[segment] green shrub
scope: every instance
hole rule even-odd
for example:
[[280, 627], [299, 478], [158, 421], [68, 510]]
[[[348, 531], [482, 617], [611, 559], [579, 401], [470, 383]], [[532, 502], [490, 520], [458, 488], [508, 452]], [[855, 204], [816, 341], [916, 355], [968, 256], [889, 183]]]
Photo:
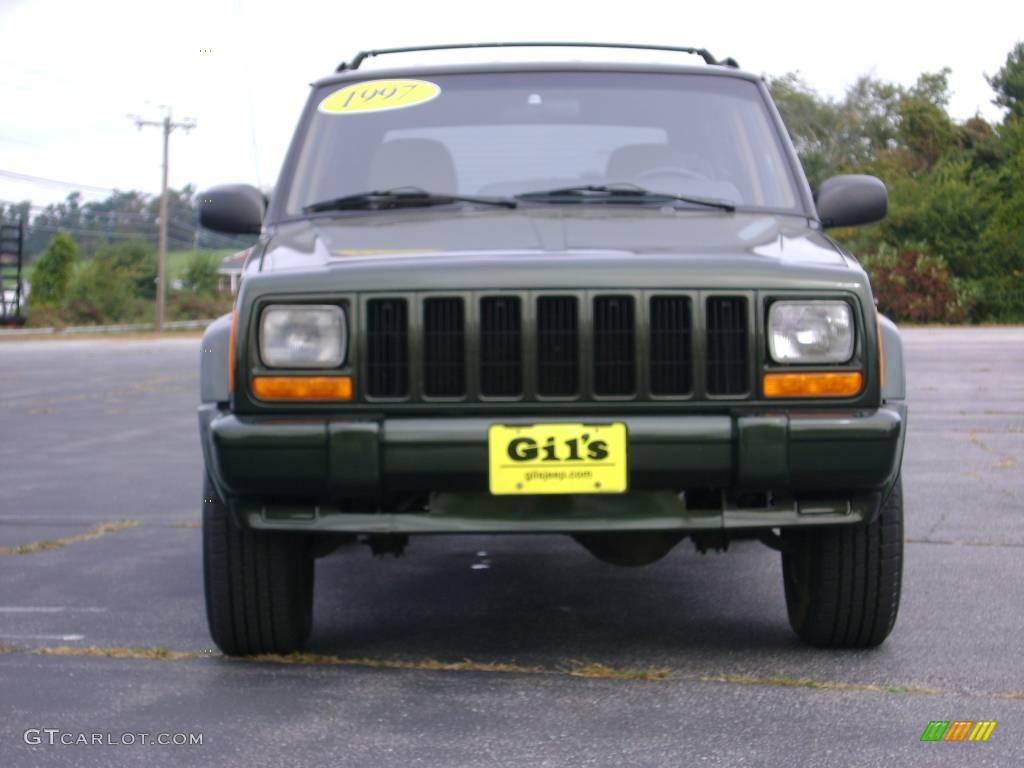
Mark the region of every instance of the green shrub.
[[147, 242], [139, 240], [129, 240], [125, 242], [100, 247], [93, 259], [107, 270], [124, 276], [128, 281], [131, 295], [148, 300], [154, 300], [156, 295], [157, 255]]
[[971, 320], [975, 322], [1006, 323], [1024, 323], [1024, 272], [1018, 271], [1008, 275], [986, 278], [966, 282], [962, 289], [971, 296], [973, 305], [970, 314]]
[[74, 324], [100, 324], [144, 321], [150, 310], [150, 303], [136, 295], [136, 273], [115, 267], [111, 260], [94, 258], [77, 271], [70, 285], [64, 311], [67, 322]]
[[30, 303], [29, 310], [27, 314], [26, 323], [26, 327], [44, 328], [48, 327], [61, 328], [66, 324], [61, 308], [51, 305]]
[[53, 306], [60, 307], [65, 299], [75, 263], [78, 259], [77, 246], [69, 234], [61, 232], [54, 235], [46, 249], [33, 268], [29, 301], [31, 307]]
[[233, 298], [229, 293], [203, 294], [177, 292], [168, 297], [167, 310], [167, 319], [174, 320], [212, 319], [232, 311]]
[[963, 323], [970, 317], [972, 294], [960, 289], [943, 257], [929, 255], [918, 250], [897, 251], [886, 245], [875, 254], [861, 261], [870, 278], [872, 289], [880, 311], [895, 321], [906, 321], [922, 323]]
[[995, 207], [981, 237], [981, 250], [994, 265], [993, 269], [976, 274], [980, 277], [1010, 277], [1015, 272], [1024, 271], [1024, 185], [1020, 182], [1024, 175], [1024, 120], [1018, 120], [1015, 125], [1006, 127], [1003, 132], [1008, 144], [1014, 144], [1013, 153], [1004, 163], [993, 186], [992, 196]]
[[182, 280], [184, 290], [201, 295], [211, 295], [217, 293], [220, 276], [218, 272], [219, 260], [213, 254], [197, 252], [190, 257]]

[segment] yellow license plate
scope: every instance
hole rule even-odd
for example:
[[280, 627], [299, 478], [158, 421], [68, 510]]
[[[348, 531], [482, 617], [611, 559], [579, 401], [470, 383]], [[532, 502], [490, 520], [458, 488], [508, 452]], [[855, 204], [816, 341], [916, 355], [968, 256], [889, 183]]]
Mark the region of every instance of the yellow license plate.
[[536, 494], [621, 493], [627, 490], [627, 431], [624, 423], [597, 425], [574, 423], [552, 423], [546, 424], [509, 426], [491, 425], [488, 435], [490, 493], [495, 495]]

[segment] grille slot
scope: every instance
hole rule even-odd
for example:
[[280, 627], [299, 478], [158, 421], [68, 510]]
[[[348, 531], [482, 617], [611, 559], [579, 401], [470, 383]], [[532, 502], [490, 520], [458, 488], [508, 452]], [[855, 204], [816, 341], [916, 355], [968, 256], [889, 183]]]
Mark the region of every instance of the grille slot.
[[407, 397], [409, 386], [408, 311], [406, 300], [398, 298], [372, 299], [367, 302], [366, 360], [367, 392], [371, 397], [398, 398]]
[[593, 309], [593, 352], [594, 378], [593, 385], [595, 394], [604, 396], [629, 395], [635, 392], [635, 371], [636, 367], [635, 330], [634, 320], [635, 316], [634, 300], [632, 296], [605, 296], [595, 298]]
[[480, 303], [480, 393], [489, 397], [514, 397], [521, 394], [523, 377], [521, 304], [520, 297], [484, 297]]
[[423, 392], [428, 397], [460, 397], [466, 393], [465, 330], [464, 304], [462, 298], [430, 298], [423, 303]]
[[742, 297], [712, 297], [707, 300], [707, 390], [709, 394], [732, 396], [745, 394], [749, 389], [747, 300]]
[[366, 398], [388, 400], [429, 399], [520, 399], [636, 397], [641, 391], [646, 398], [702, 396], [740, 398], [750, 396], [753, 383], [751, 301], [745, 295], [714, 295], [698, 302], [691, 293], [620, 290], [614, 293], [540, 292], [511, 291], [474, 297], [473, 292], [429, 291], [421, 299], [411, 292], [365, 298], [362, 340], [354, 347]]
[[579, 385], [578, 303], [576, 297], [542, 297], [537, 300], [537, 392], [543, 396], [571, 396], [577, 394]]
[[651, 298], [649, 307], [650, 387], [652, 394], [661, 396], [684, 395], [692, 392], [692, 361], [691, 357], [692, 323], [690, 299], [684, 296], [657, 296]]

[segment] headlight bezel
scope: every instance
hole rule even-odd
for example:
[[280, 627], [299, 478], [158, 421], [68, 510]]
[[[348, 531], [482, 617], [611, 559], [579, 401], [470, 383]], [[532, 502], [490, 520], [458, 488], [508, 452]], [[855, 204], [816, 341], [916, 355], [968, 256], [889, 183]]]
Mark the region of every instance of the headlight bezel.
[[[767, 309], [764, 326], [767, 357], [766, 363], [773, 366], [789, 367], [846, 367], [856, 362], [861, 342], [861, 334], [859, 328], [859, 316], [851, 301], [842, 297], [823, 297], [805, 298], [793, 296], [784, 296], [772, 300]], [[776, 348], [775, 320], [776, 313], [787, 307], [814, 308], [830, 307], [843, 307], [847, 314], [846, 323], [848, 330], [848, 345], [840, 349], [841, 354], [822, 354], [811, 356], [805, 355], [800, 357], [786, 356]]]
[[[269, 370], [278, 371], [294, 370], [311, 371], [321, 370], [325, 371], [342, 369], [348, 362], [350, 347], [351, 324], [345, 307], [336, 303], [269, 302], [260, 307], [256, 324], [257, 334], [256, 350], [259, 364]], [[304, 312], [326, 313], [337, 319], [338, 327], [338, 351], [324, 361], [280, 358], [274, 359], [274, 355], [268, 352], [268, 331], [266, 325], [269, 316], [277, 312]]]

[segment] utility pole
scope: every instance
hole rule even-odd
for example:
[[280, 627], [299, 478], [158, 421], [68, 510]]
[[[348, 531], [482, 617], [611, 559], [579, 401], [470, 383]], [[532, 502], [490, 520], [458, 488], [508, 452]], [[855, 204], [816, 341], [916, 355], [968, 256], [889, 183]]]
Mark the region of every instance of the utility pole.
[[158, 244], [158, 266], [155, 325], [156, 332], [161, 332], [164, 320], [166, 292], [166, 261], [168, 202], [168, 191], [169, 138], [172, 131], [177, 128], [182, 128], [187, 132], [196, 126], [196, 122], [190, 117], [179, 123], [172, 122], [170, 109], [168, 106], [164, 119], [160, 121], [147, 121], [136, 115], [132, 115], [139, 130], [146, 126], [163, 127], [163, 157]]

